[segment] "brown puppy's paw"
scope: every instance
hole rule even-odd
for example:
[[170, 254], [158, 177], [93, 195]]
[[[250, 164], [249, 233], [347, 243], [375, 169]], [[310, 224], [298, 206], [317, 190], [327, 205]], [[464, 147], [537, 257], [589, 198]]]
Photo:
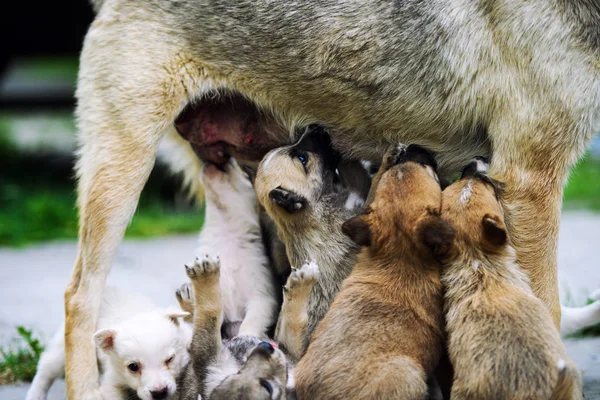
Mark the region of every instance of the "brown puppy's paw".
[[272, 202], [285, 210], [290, 214], [298, 212], [306, 206], [307, 202], [306, 198], [293, 192], [283, 188], [277, 187], [269, 192], [269, 198]]
[[318, 266], [315, 262], [307, 262], [299, 268], [293, 268], [284, 287], [284, 291], [287, 294], [293, 293], [304, 289], [305, 290], [310, 291], [319, 278], [320, 273]]
[[192, 282], [203, 281], [207, 281], [212, 280], [216, 278], [218, 280], [219, 275], [220, 271], [220, 260], [218, 256], [215, 259], [207, 254], [206, 256], [201, 259], [197, 258], [196, 259], [192, 267], [185, 265], [186, 273]]

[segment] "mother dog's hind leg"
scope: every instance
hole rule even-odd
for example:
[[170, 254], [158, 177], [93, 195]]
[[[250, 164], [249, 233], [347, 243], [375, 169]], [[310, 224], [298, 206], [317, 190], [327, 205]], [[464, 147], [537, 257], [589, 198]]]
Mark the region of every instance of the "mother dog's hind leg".
[[489, 126], [489, 132], [492, 142], [493, 154], [491, 162], [490, 176], [506, 184], [501, 199], [504, 207], [509, 235], [516, 252], [519, 264], [528, 273], [534, 294], [546, 304], [550, 311], [557, 328], [560, 324], [560, 308], [557, 275], [557, 246], [563, 191], [569, 169], [584, 151], [587, 136], [575, 130], [576, 124], [557, 112], [536, 117], [533, 111], [526, 115], [518, 110], [512, 110], [510, 114], [498, 118]]
[[199, 74], [172, 51], [154, 44], [166, 41], [152, 36], [160, 34], [156, 26], [138, 30], [147, 34], [144, 38], [127, 36], [138, 34], [134, 26], [119, 30], [117, 25], [101, 25], [96, 21], [87, 36], [81, 59], [81, 67], [77, 92], [78, 102], [77, 110], [80, 145], [78, 166], [79, 251], [71, 279], [65, 292], [65, 339], [67, 396], [73, 400], [100, 399], [96, 354], [91, 339], [96, 327], [103, 289], [117, 247], [136, 208], [140, 194], [154, 164], [159, 142], [187, 101], [187, 96], [199, 87], [189, 73]]

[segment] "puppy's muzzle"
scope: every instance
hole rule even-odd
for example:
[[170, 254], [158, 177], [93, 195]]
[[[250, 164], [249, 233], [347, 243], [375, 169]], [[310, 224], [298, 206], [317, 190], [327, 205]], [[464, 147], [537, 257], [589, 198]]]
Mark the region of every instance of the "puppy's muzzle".
[[273, 203], [282, 208], [291, 214], [298, 212], [303, 209], [307, 205], [307, 201], [304, 197], [280, 187], [277, 187], [269, 192], [269, 198]]
[[430, 166], [436, 175], [437, 173], [437, 163], [434, 154], [422, 146], [412, 144], [407, 146], [400, 144], [394, 148], [394, 150], [390, 152], [388, 157], [390, 157], [387, 162], [389, 168], [405, 162], [415, 162], [425, 166]]
[[488, 172], [489, 168], [489, 163], [487, 159], [480, 156], [476, 156], [464, 167], [461, 175], [461, 179], [467, 178], [469, 177], [473, 177], [477, 175], [484, 175]]

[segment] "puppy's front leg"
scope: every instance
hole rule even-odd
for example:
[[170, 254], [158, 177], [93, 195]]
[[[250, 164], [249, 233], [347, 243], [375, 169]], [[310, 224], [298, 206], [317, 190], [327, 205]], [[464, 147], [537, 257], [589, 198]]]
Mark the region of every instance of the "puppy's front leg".
[[277, 342], [287, 354], [291, 361], [296, 363], [304, 353], [308, 341], [306, 337], [306, 328], [308, 321], [308, 312], [307, 308], [309, 295], [314, 285], [317, 281], [319, 277], [319, 270], [317, 264], [312, 262], [303, 264], [299, 269], [293, 269], [284, 288], [284, 299], [278, 323], [276, 328], [275, 337]]
[[202, 259], [197, 259], [192, 267], [186, 266], [186, 272], [191, 281], [193, 287], [194, 299], [193, 333], [190, 354], [194, 371], [199, 381], [203, 383], [206, 373], [206, 367], [212, 363], [217, 356], [221, 346], [221, 314], [222, 308], [219, 282], [220, 270], [220, 260], [207, 255]]

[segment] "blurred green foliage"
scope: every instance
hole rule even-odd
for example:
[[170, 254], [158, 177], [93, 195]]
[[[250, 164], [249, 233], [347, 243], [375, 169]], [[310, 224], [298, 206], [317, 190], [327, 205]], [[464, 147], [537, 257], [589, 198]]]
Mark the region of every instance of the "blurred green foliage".
[[582, 209], [582, 208], [600, 211], [600, 159], [591, 157], [588, 153], [573, 169], [567, 185], [565, 189], [564, 204], [564, 209]]
[[[24, 150], [18, 151], [9, 138], [7, 122], [0, 119], [0, 207], [0, 246], [21, 246], [37, 242], [61, 239], [76, 239], [78, 232], [78, 221], [76, 205], [75, 181], [72, 170], [73, 159], [71, 155], [59, 155], [36, 150]], [[175, 206], [174, 198], [177, 193], [172, 187], [178, 184], [163, 168], [157, 167], [153, 172], [141, 197], [138, 209], [126, 233], [126, 237], [141, 238], [180, 233], [199, 232], [203, 222], [203, 211], [200, 207], [186, 206]]]

